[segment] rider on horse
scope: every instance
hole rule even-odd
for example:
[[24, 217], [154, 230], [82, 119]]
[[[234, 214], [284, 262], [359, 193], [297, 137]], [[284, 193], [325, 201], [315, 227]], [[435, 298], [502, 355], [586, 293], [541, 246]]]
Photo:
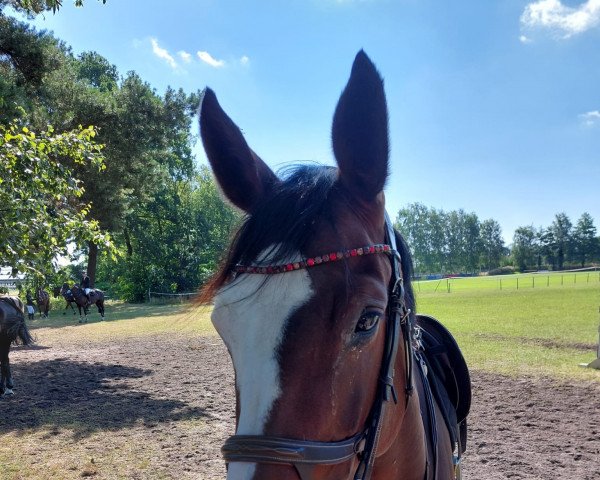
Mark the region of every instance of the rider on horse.
[[82, 271], [82, 279], [80, 283], [81, 288], [83, 289], [89, 303], [90, 297], [89, 299], [89, 294], [91, 290], [90, 283], [90, 279], [86, 271]]

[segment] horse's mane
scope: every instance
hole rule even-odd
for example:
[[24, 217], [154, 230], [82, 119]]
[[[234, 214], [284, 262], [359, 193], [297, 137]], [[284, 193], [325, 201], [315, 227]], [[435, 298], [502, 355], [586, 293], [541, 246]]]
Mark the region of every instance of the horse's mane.
[[[328, 198], [335, 187], [338, 176], [338, 168], [313, 164], [289, 167], [281, 173], [282, 181], [277, 184], [269, 196], [258, 204], [251, 215], [246, 216], [234, 237], [227, 255], [214, 276], [204, 285], [199, 298], [200, 303], [209, 303], [220, 288], [230, 280], [233, 267], [237, 264], [252, 264], [262, 252], [268, 255], [270, 264], [287, 263], [293, 254], [304, 251], [308, 241], [315, 235], [314, 226], [318, 218], [325, 218], [335, 231], [336, 221], [329, 208]], [[407, 300], [409, 308], [414, 307], [414, 299], [410, 282], [412, 271], [412, 262], [409, 251], [403, 239], [398, 233], [398, 247], [403, 260], [402, 266], [406, 281]], [[273, 247], [272, 251], [265, 252], [268, 247]]]

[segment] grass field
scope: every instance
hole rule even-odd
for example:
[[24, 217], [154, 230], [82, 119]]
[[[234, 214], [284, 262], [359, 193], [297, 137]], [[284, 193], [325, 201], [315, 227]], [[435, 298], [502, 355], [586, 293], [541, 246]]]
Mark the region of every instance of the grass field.
[[[121, 302], [109, 301], [106, 305], [106, 321], [100, 323], [96, 308], [92, 307], [88, 316], [89, 323], [83, 324], [78, 324], [79, 316], [69, 313], [62, 315], [60, 311], [50, 310], [50, 319], [40, 319], [37, 313], [35, 320], [28, 322], [35, 334], [49, 340], [55, 341], [62, 338], [66, 341], [76, 340], [78, 336], [92, 342], [96, 340], [103, 341], [112, 337], [131, 337], [167, 333], [179, 333], [205, 335], [217, 335], [210, 321], [210, 307], [200, 307], [192, 308], [190, 304], [165, 305], [145, 304], [129, 304]], [[59, 306], [53, 308], [62, 308], [62, 301]]]
[[[595, 359], [598, 340], [598, 327], [600, 320], [600, 282], [580, 282], [560, 285], [560, 278], [554, 284], [551, 277], [550, 286], [506, 289], [490, 288], [490, 282], [498, 282], [498, 277], [491, 279], [484, 278], [453, 279], [450, 291], [417, 290], [418, 311], [436, 316], [454, 333], [470, 366], [487, 371], [516, 375], [546, 375], [600, 380], [600, 372], [581, 368], [577, 365]], [[520, 283], [531, 282], [531, 276], [524, 276]]]
[[[596, 357], [600, 316], [600, 281], [586, 281], [588, 272], [582, 272], [578, 280], [560, 281], [560, 274], [550, 274], [550, 280], [537, 276], [536, 283], [543, 279], [542, 286], [531, 286], [531, 275], [520, 276], [520, 288], [490, 288], [491, 283], [499, 282], [500, 277], [482, 277], [463, 279], [453, 279], [449, 294], [446, 289], [435, 291], [416, 287], [419, 312], [430, 314], [441, 320], [456, 337], [470, 366], [485, 371], [514, 375], [547, 375], [600, 381], [600, 372], [581, 368], [578, 363], [588, 363]], [[76, 317], [53, 311], [50, 320], [35, 319], [31, 324], [38, 334], [51, 341], [71, 341], [83, 338], [90, 342], [116, 337], [132, 337], [149, 334], [172, 333], [184, 333], [202, 335], [216, 335], [209, 318], [210, 309], [176, 305], [133, 305], [110, 302], [107, 307], [107, 322], [98, 322], [95, 311], [90, 316], [94, 321], [85, 325], [76, 324]], [[517, 280], [502, 276], [503, 283]], [[563, 274], [567, 278], [574, 274]]]

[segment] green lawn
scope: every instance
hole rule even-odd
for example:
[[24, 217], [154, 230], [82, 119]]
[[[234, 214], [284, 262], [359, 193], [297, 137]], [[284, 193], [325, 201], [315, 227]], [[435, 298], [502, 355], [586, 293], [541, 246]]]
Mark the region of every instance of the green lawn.
[[600, 372], [581, 368], [577, 364], [594, 360], [598, 338], [600, 296], [600, 283], [558, 284], [536, 288], [500, 289], [487, 288], [476, 283], [478, 279], [469, 279], [473, 288], [452, 288], [450, 293], [417, 291], [418, 311], [430, 314], [441, 320], [455, 335], [470, 366], [479, 369], [516, 375], [546, 375], [600, 380]]
[[67, 341], [76, 341], [81, 338], [87, 341], [102, 341], [114, 337], [132, 337], [151, 334], [176, 333], [207, 335], [217, 335], [210, 321], [210, 307], [197, 307], [190, 303], [173, 305], [153, 304], [131, 304], [109, 301], [106, 305], [105, 321], [100, 321], [100, 317], [95, 307], [91, 307], [87, 324], [78, 324], [79, 315], [73, 315], [69, 311], [66, 315], [62, 315], [62, 311], [51, 310], [49, 319], [40, 319], [36, 313], [35, 321], [27, 321], [35, 336], [41, 336], [45, 339], [54, 341], [63, 339]]

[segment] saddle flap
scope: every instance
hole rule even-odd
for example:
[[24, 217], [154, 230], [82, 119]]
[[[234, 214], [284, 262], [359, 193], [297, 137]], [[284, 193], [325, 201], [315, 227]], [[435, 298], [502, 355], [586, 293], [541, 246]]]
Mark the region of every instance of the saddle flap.
[[446, 393], [456, 412], [456, 419], [459, 424], [465, 420], [470, 410], [471, 398], [471, 385], [469, 371], [461, 351], [451, 333], [437, 320], [431, 316], [418, 314], [416, 318], [416, 323], [422, 330], [421, 335], [423, 346], [423, 352], [433, 370], [432, 373], [445, 389]]

